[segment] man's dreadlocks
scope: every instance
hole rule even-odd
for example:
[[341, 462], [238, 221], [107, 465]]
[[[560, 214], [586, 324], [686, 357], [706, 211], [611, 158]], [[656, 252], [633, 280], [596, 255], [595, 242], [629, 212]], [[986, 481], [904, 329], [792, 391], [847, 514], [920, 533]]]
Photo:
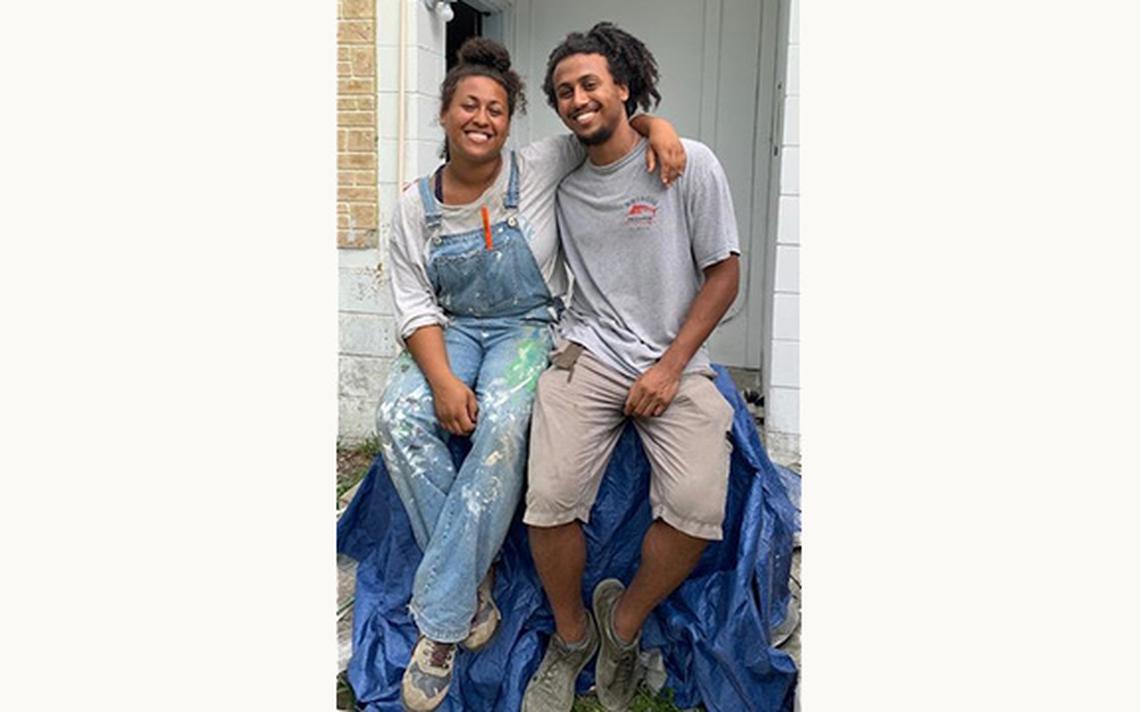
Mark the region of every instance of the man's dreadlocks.
[[638, 106], [647, 111], [660, 102], [661, 97], [656, 87], [659, 77], [658, 67], [653, 55], [641, 41], [609, 22], [599, 22], [585, 34], [577, 32], [571, 33], [549, 55], [543, 89], [551, 106], [557, 109], [557, 99], [553, 82], [553, 75], [557, 64], [567, 57], [576, 54], [600, 54], [606, 58], [611, 75], [616, 83], [627, 87], [630, 96], [625, 103], [627, 117], [632, 117]]

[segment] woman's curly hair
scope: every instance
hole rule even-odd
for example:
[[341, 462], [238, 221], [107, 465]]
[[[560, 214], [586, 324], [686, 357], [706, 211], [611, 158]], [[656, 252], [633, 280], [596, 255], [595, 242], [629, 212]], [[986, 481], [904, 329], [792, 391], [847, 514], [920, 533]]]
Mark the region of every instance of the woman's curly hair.
[[460, 80], [472, 76], [483, 76], [493, 79], [503, 87], [507, 95], [509, 116], [513, 116], [517, 107], [521, 113], [525, 113], [526, 103], [523, 79], [512, 69], [509, 53], [502, 44], [482, 37], [471, 37], [460, 46], [457, 54], [458, 62], [447, 73], [441, 85], [441, 113], [447, 110]]
[[628, 88], [629, 96], [625, 103], [627, 117], [632, 117], [638, 106], [647, 111], [662, 101], [657, 86], [659, 75], [658, 66], [653, 55], [641, 41], [609, 22], [599, 22], [585, 34], [578, 32], [570, 33], [549, 55], [543, 89], [551, 106], [557, 109], [557, 99], [553, 82], [553, 75], [557, 64], [567, 57], [576, 54], [600, 54], [606, 58], [609, 70], [615, 82]]

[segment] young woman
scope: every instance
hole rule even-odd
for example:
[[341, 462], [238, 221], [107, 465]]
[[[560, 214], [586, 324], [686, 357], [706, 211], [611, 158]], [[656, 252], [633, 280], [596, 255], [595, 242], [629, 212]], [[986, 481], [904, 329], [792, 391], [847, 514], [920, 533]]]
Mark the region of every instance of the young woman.
[[[491, 564], [506, 535], [523, 487], [529, 419], [537, 377], [545, 369], [568, 280], [558, 243], [554, 199], [559, 181], [585, 159], [585, 149], [572, 134], [546, 139], [505, 155], [502, 150], [513, 113], [525, 105], [521, 80], [511, 68], [508, 52], [496, 42], [474, 37], [460, 48], [459, 61], [442, 82], [440, 120], [445, 132], [447, 164], [403, 191], [394, 216], [391, 240], [391, 281], [400, 338], [407, 347], [392, 367], [377, 413], [378, 434], [387, 469], [407, 512], [423, 558], [416, 572], [410, 609], [420, 634], [402, 681], [402, 701], [407, 709], [423, 712], [435, 709], [448, 693], [457, 643], [473, 651], [487, 644], [501, 618], [492, 597]], [[683, 168], [684, 156], [679, 139], [667, 121], [641, 116], [633, 122], [660, 157], [663, 181], [670, 182]], [[472, 448], [459, 469], [454, 468], [446, 442], [449, 435], [472, 436]]]

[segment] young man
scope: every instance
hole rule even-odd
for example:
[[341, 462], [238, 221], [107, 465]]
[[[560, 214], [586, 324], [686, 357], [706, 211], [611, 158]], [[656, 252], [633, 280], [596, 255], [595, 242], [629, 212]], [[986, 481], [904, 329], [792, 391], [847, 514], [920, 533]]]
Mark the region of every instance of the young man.
[[[649, 613], [688, 577], [709, 540], [721, 540], [731, 446], [728, 437], [734, 412], [714, 385], [705, 342], [737, 294], [739, 242], [727, 180], [717, 159], [705, 145], [684, 139], [688, 168], [670, 189], [641, 169], [646, 145], [629, 124], [631, 113], [659, 101], [656, 60], [640, 41], [606, 22], [584, 34], [572, 33], [550, 55], [544, 87], [549, 102], [587, 148], [589, 159], [562, 182], [558, 194], [558, 220], [567, 261], [576, 279], [573, 300], [564, 317], [561, 341], [552, 356], [552, 365], [539, 379], [533, 417], [525, 518], [536, 566], [554, 613], [556, 632], [524, 697], [524, 712], [571, 710], [576, 677], [599, 648], [596, 672], [599, 701], [609, 710], [625, 709], [635, 693], [639, 632]], [[593, 615], [586, 609], [580, 593], [587, 552], [580, 522], [588, 521], [604, 469], [628, 418], [633, 420], [651, 465], [650, 498], [654, 520], [644, 538], [640, 565], [627, 590], [618, 579], [603, 580], [593, 592]]]

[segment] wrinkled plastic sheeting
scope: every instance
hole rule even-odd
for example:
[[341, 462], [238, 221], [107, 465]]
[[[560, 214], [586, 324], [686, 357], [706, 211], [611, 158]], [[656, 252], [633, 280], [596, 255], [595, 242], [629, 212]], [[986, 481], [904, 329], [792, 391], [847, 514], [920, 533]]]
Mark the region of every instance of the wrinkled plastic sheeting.
[[[692, 575], [652, 613], [642, 629], [642, 649], [659, 649], [678, 708], [703, 705], [711, 712], [791, 712], [798, 670], [789, 655], [770, 646], [770, 632], [783, 622], [790, 596], [788, 586], [793, 540], [800, 518], [779, 472], [765, 453], [751, 416], [727, 372], [718, 365], [716, 385], [736, 411], [731, 436], [733, 448], [723, 541], [710, 543]], [[353, 652], [347, 674], [361, 709], [370, 712], [398, 712], [400, 681], [418, 633], [407, 609], [414, 575], [421, 557], [404, 510], [392, 486], [382, 459], [378, 457], [337, 526], [337, 550], [358, 560], [353, 627]], [[554, 624], [530, 555], [520, 504], [497, 563], [494, 596], [504, 616], [497, 634], [479, 654], [459, 650], [451, 689], [440, 710], [518, 711], [526, 685], [540, 661]], [[649, 465], [633, 427], [627, 425], [608, 466], [589, 524], [584, 527], [588, 553], [582, 596], [587, 602], [595, 585], [604, 578], [616, 576], [628, 584], [636, 570], [642, 537], [649, 524]], [[577, 692], [584, 693], [594, 684], [592, 663], [579, 676]], [[458, 463], [471, 445], [466, 439], [453, 438], [451, 450]]]

